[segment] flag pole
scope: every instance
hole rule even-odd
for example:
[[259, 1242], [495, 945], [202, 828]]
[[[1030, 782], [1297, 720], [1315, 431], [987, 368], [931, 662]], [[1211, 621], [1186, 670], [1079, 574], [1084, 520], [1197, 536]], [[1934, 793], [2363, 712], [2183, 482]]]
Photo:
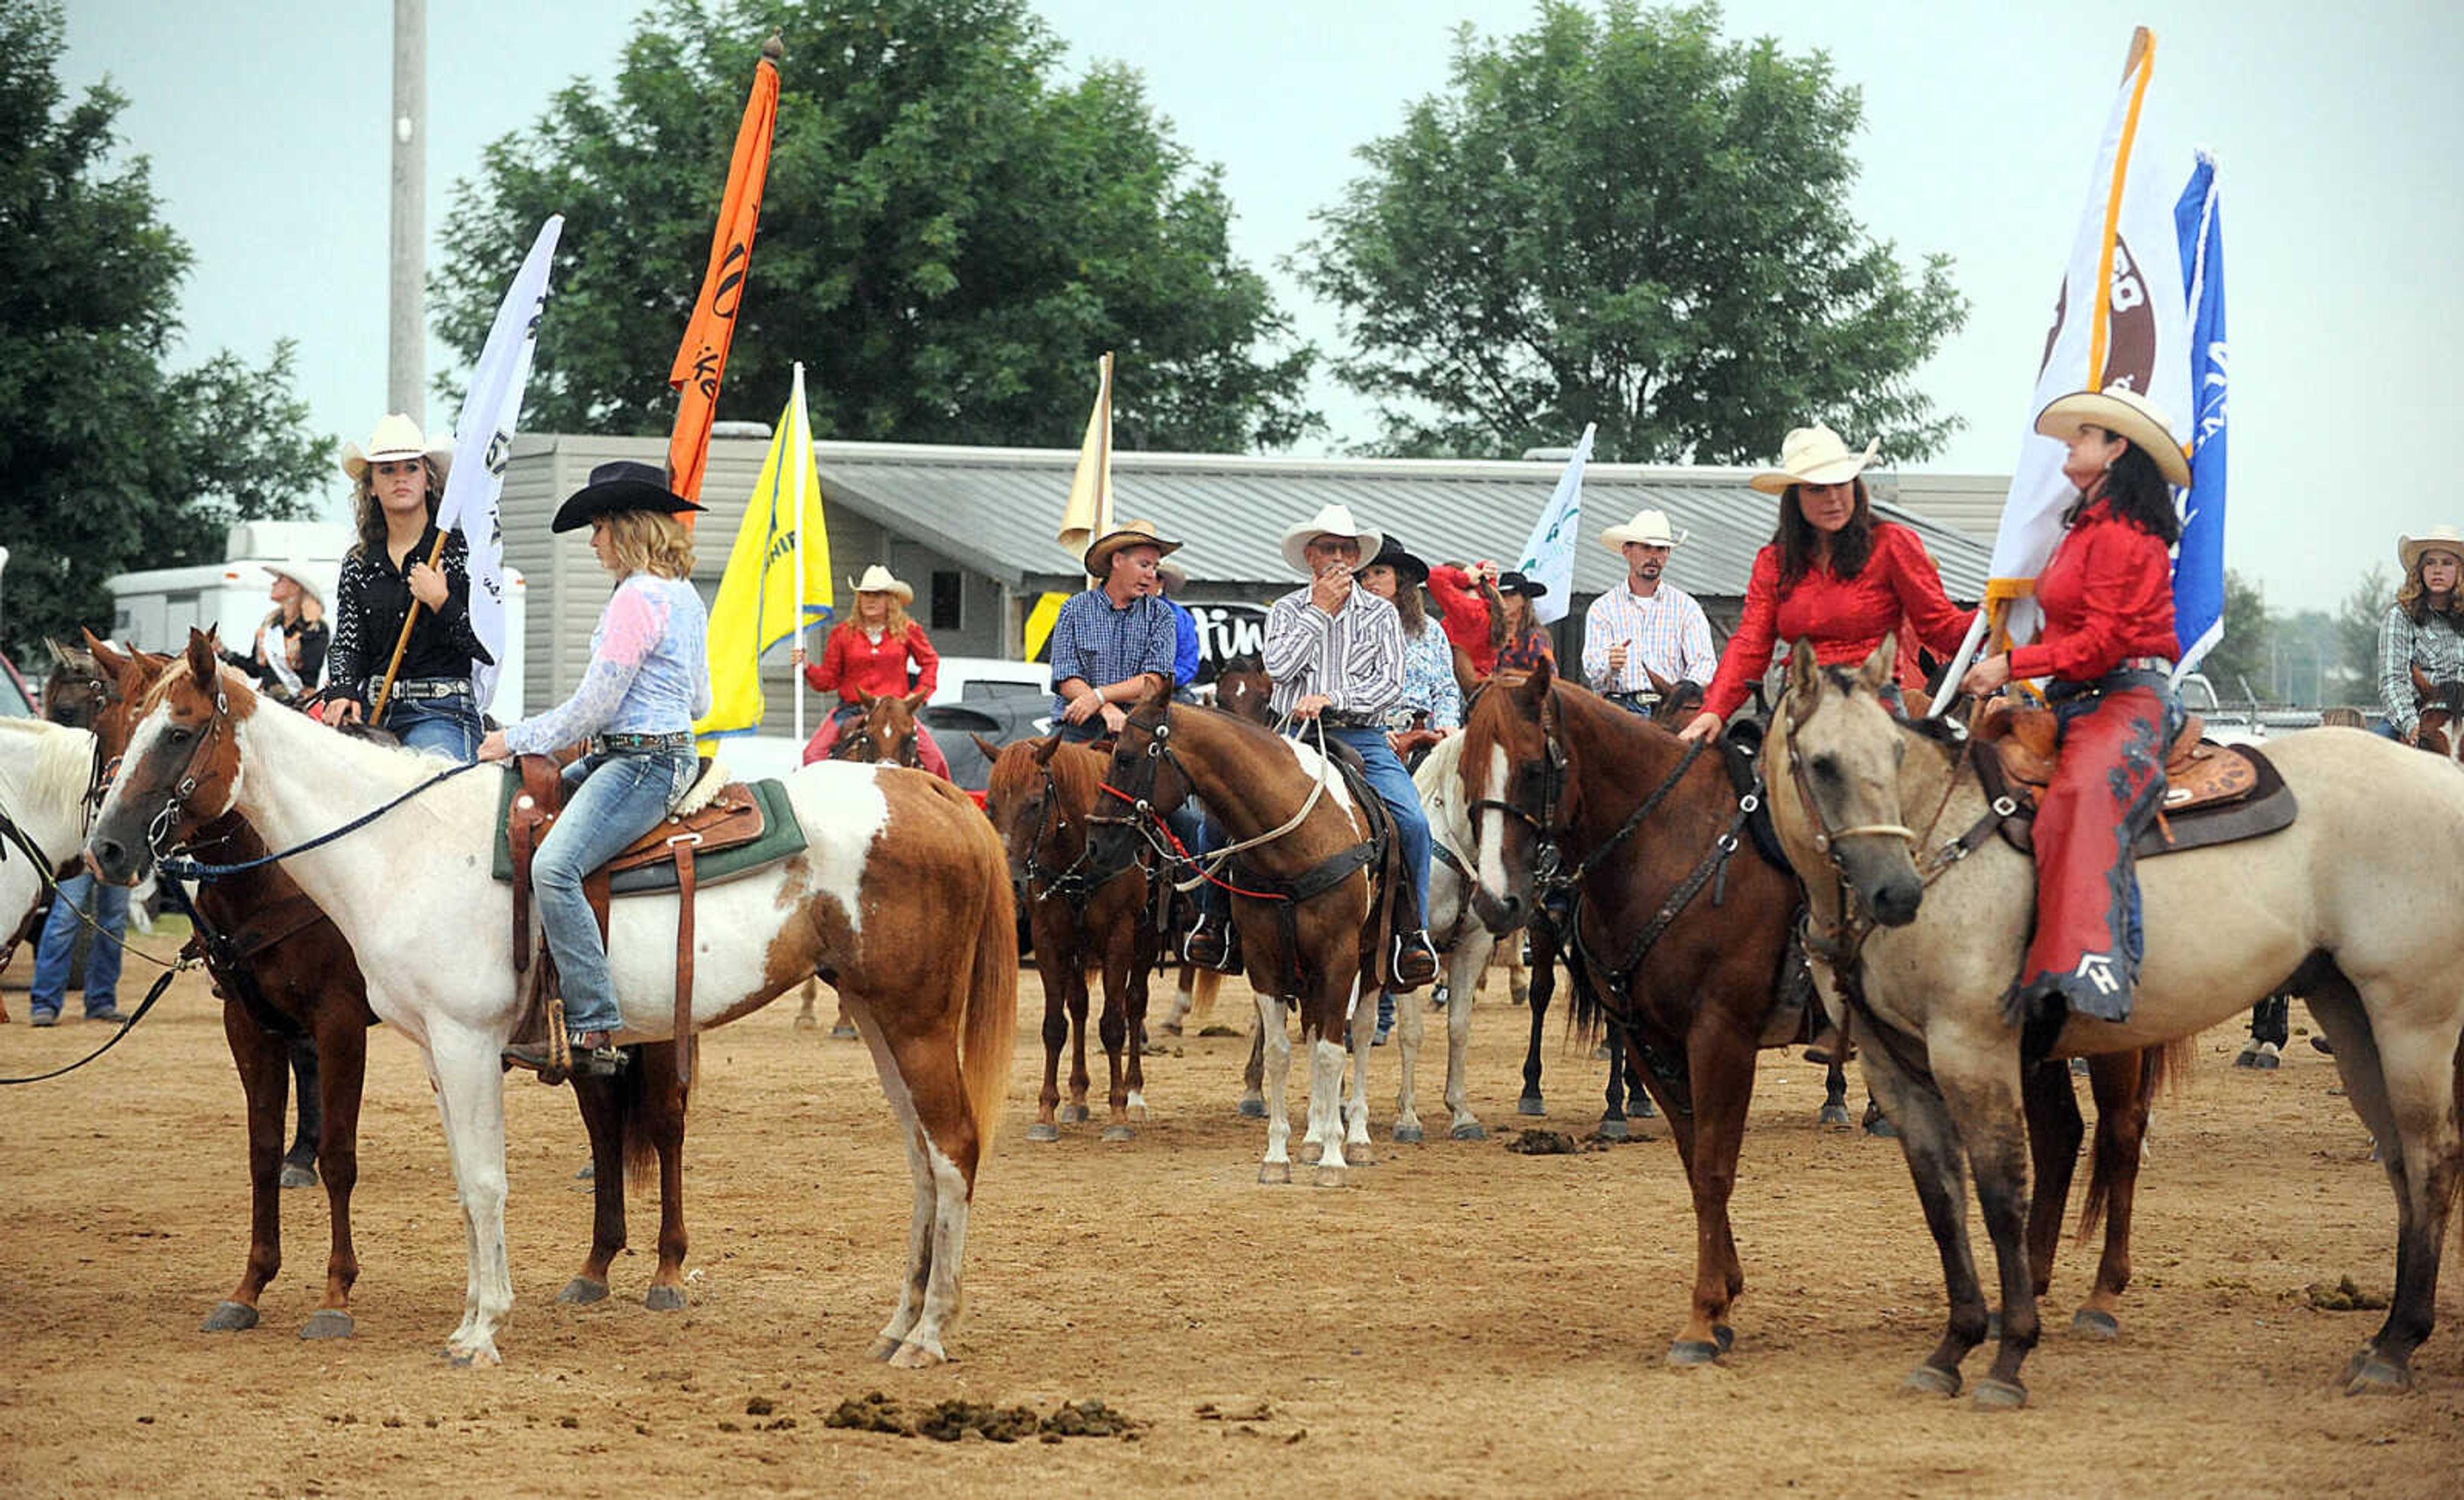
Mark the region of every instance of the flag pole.
[[791, 674], [793, 682], [793, 735], [799, 746], [804, 741], [804, 666], [805, 651], [803, 534], [806, 518], [803, 511], [811, 460], [809, 431], [803, 420], [805, 408], [803, 363], [793, 363], [792, 408], [789, 420], [797, 444], [795, 475], [796, 523], [793, 552], [795, 630], [791, 651]]
[[[377, 693], [368, 711], [366, 722], [372, 727], [380, 724], [389, 691], [407, 649], [407, 642], [422, 607], [418, 598], [412, 597], [401, 631]], [[438, 563], [447, 535], [446, 529], [439, 527], [436, 540], [426, 560], [426, 565], [434, 568]]]

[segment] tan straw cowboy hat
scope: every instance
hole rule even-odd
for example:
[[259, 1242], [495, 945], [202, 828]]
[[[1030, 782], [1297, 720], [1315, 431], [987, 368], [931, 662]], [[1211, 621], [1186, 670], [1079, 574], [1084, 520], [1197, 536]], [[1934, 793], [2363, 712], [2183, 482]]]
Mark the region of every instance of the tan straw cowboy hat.
[[2116, 384], [2101, 391], [2082, 391], [2060, 397], [2047, 406], [2036, 417], [2034, 429], [2042, 435], [2066, 441], [2085, 426], [2095, 426], [2130, 442], [2153, 458], [2168, 484], [2187, 487], [2190, 482], [2190, 469], [2180, 443], [2173, 435], [2170, 415], [2147, 397]]
[[2399, 558], [2407, 576], [2413, 572], [2423, 553], [2432, 550], [2446, 551], [2464, 561], [2464, 535], [2452, 525], [2440, 524], [2419, 537], [2405, 535], [2399, 539]]
[[903, 606], [913, 602], [915, 593], [911, 585], [895, 578], [884, 564], [874, 563], [869, 565], [860, 579], [849, 580], [850, 590], [859, 593], [891, 593], [896, 595]]
[[1281, 555], [1294, 570], [1306, 575], [1311, 572], [1305, 557], [1305, 549], [1309, 541], [1322, 535], [1334, 535], [1353, 540], [1358, 549], [1360, 562], [1365, 563], [1376, 556], [1383, 546], [1383, 533], [1358, 525], [1346, 504], [1337, 503], [1327, 506], [1309, 519], [1289, 528], [1283, 535], [1280, 544]]
[[426, 457], [433, 464], [440, 481], [450, 469], [452, 454], [450, 441], [431, 444], [425, 438], [418, 425], [407, 415], [391, 412], [379, 420], [364, 445], [345, 441], [339, 452], [340, 468], [355, 484], [361, 482], [369, 463]]
[[1621, 553], [1624, 546], [1633, 542], [1674, 549], [1684, 542], [1685, 533], [1672, 533], [1667, 516], [1658, 509], [1645, 509], [1638, 512], [1629, 522], [1605, 528], [1601, 535], [1602, 543], [1611, 551]]
[[1091, 541], [1082, 559], [1088, 576], [1098, 579], [1107, 578], [1111, 558], [1117, 552], [1127, 547], [1143, 545], [1156, 548], [1160, 554], [1167, 555], [1179, 549], [1184, 543], [1160, 538], [1153, 520], [1133, 519], [1121, 524]]
[[1758, 492], [1777, 495], [1797, 484], [1833, 485], [1853, 479], [1873, 462], [1879, 451], [1879, 439], [1872, 440], [1861, 453], [1851, 451], [1837, 433], [1825, 425], [1819, 424], [1791, 430], [1784, 440], [1778, 469], [1754, 475], [1749, 484]]

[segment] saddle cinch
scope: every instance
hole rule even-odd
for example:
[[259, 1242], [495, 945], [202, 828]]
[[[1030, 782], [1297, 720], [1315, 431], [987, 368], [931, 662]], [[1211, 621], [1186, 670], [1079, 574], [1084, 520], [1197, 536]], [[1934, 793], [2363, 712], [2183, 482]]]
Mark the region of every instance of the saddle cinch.
[[[2139, 835], [2132, 852], [2139, 859], [2258, 837], [2290, 827], [2299, 811], [2296, 799], [2271, 761], [2255, 749], [2205, 740], [2203, 720], [2192, 715], [2166, 751], [2166, 797], [2157, 820]], [[1976, 758], [1990, 796], [2011, 796], [2019, 810], [2000, 824], [2004, 839], [2022, 851], [2033, 851], [2032, 826], [2037, 799], [2055, 770], [2060, 730], [2051, 709], [2014, 706], [2008, 698], [1991, 701], [1976, 730], [1982, 747], [1995, 752]]]
[[[747, 874], [802, 851], [806, 845], [783, 785], [780, 782], [732, 783], [715, 761], [705, 761], [699, 777], [673, 812], [585, 879], [583, 888], [605, 941], [611, 896], [674, 891], [679, 893], [674, 1026], [678, 1081], [691, 1082], [691, 1048], [681, 1045], [691, 1034], [695, 893], [698, 887]], [[524, 983], [524, 1032], [546, 1021], [547, 998], [555, 990], [554, 968], [542, 938], [533, 938], [530, 908], [532, 858], [563, 808], [566, 787], [556, 761], [547, 756], [524, 755], [504, 779], [492, 874], [513, 887], [513, 951], [517, 982]], [[553, 1055], [560, 1055], [561, 1026], [544, 1026]]]

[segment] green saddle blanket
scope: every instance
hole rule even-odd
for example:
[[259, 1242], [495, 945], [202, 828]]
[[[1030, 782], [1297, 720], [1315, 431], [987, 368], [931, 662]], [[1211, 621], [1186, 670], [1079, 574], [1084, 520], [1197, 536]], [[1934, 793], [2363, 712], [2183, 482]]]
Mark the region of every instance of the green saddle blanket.
[[[784, 784], [774, 779], [744, 783], [761, 808], [765, 831], [750, 843], [708, 853], [695, 852], [695, 881], [697, 888], [739, 877], [804, 851], [806, 844]], [[510, 763], [504, 774], [496, 816], [492, 872], [495, 881], [511, 884], [513, 866], [507, 827], [514, 799], [521, 788], [520, 775]], [[618, 871], [610, 878], [610, 894], [621, 895], [677, 890], [676, 869], [671, 860], [659, 863]]]

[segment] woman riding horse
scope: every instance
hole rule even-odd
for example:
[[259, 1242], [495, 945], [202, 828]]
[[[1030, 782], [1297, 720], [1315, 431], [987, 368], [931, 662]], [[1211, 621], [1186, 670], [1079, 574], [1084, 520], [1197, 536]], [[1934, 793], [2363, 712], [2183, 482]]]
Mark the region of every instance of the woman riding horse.
[[[2379, 732], [2409, 743], [2420, 742], [2423, 710], [2447, 704], [2464, 688], [2464, 534], [2443, 524], [2422, 537], [2402, 536], [2398, 551], [2406, 578], [2382, 624], [2379, 640], [2379, 681], [2385, 716]], [[2430, 684], [2430, 694], [2422, 692], [2421, 681]]]
[[[876, 562], [852, 584], [855, 601], [853, 617], [835, 625], [826, 639], [821, 660], [803, 668], [806, 683], [817, 692], [838, 692], [842, 702], [823, 721], [803, 751], [803, 763], [830, 758], [844, 730], [868, 711], [862, 695], [879, 698], [928, 695], [937, 687], [939, 657], [922, 628], [907, 617], [906, 606], [913, 601], [913, 588]], [[946, 760], [927, 729], [918, 722], [914, 731], [919, 767], [945, 780], [951, 779]]]

